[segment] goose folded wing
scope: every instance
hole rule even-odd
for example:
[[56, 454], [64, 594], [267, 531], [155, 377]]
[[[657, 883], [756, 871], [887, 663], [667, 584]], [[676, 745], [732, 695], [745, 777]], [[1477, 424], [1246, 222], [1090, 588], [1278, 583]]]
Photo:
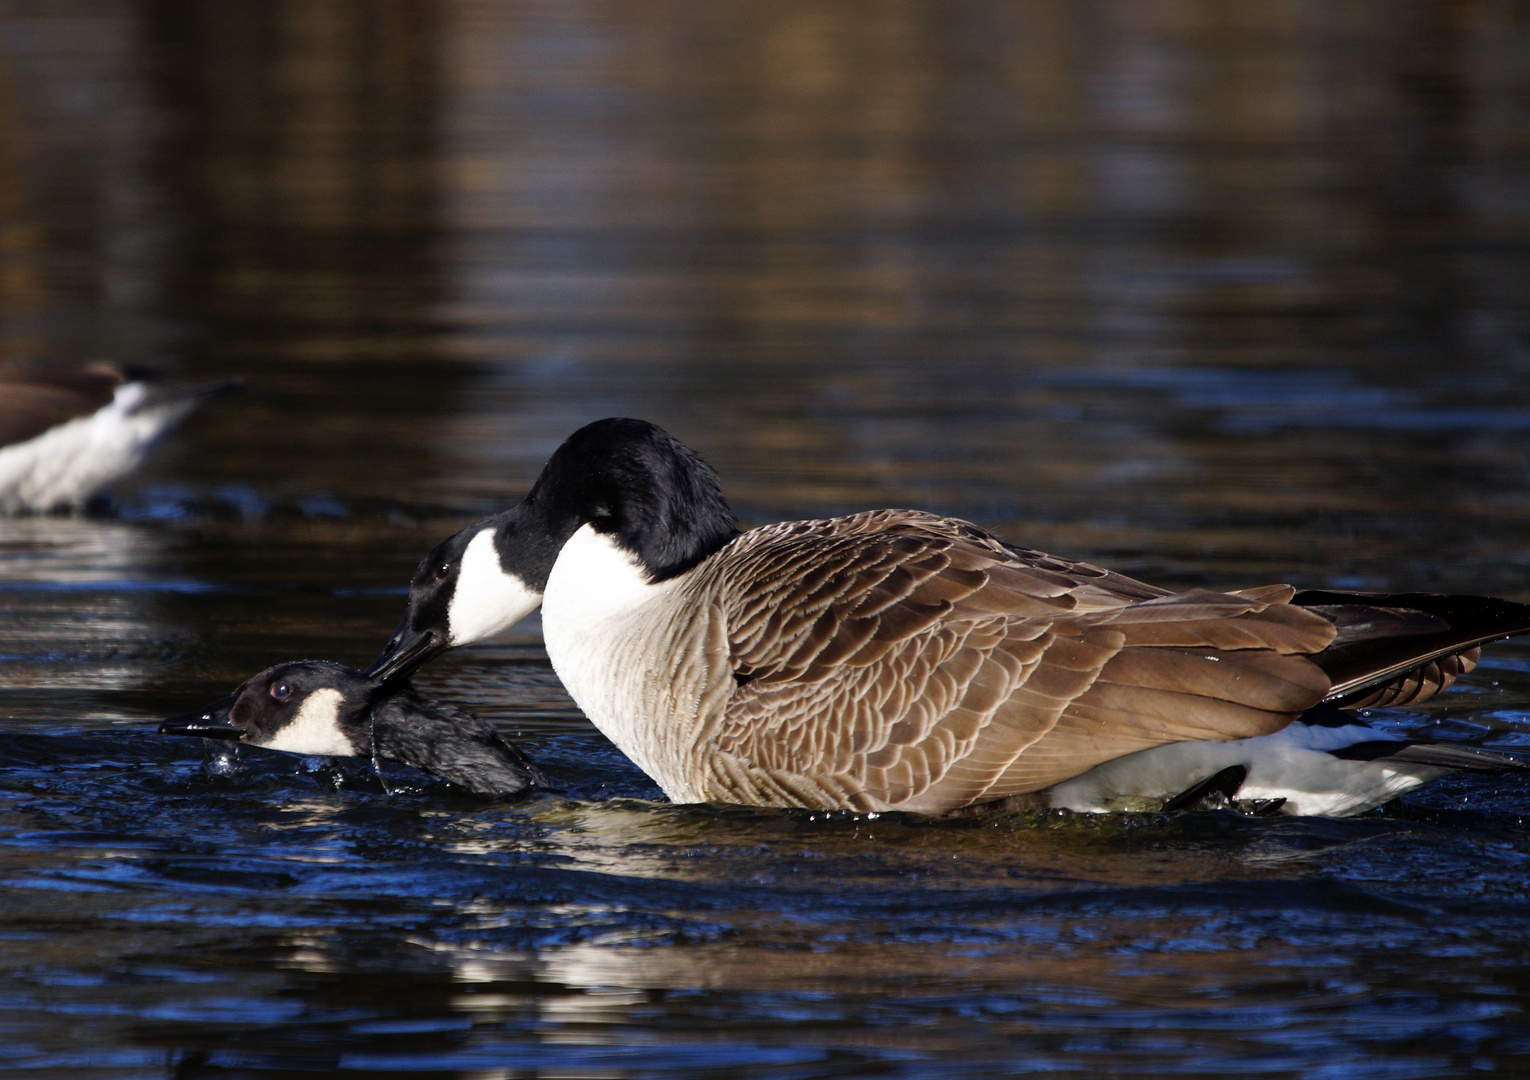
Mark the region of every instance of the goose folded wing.
[[714, 737], [718, 796], [769, 804], [941, 810], [1049, 786], [1127, 752], [1185, 739], [1240, 738], [1279, 729], [1326, 692], [1327, 677], [1301, 654], [1321, 649], [1333, 638], [1333, 626], [1321, 616], [1285, 606], [1290, 589], [1261, 596], [1197, 592], [1174, 597], [1112, 594], [1097, 575], [1047, 557], [966, 538], [908, 532], [825, 535], [807, 530], [744, 550], [730, 564], [733, 585], [719, 590], [734, 681]]

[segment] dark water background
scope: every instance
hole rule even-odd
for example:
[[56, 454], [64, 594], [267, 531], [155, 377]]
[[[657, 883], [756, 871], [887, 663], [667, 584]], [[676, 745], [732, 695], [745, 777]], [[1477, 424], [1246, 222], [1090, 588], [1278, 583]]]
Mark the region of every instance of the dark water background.
[[[400, 770], [388, 797], [366, 768], [157, 737], [154, 719], [210, 701], [259, 667], [303, 655], [365, 663], [393, 627], [412, 565], [439, 537], [518, 496], [560, 438], [588, 419], [623, 413], [657, 420], [707, 454], [748, 522], [902, 504], [968, 516], [1012, 539], [1176, 586], [1257, 584], [1455, 590], [1530, 599], [1530, 8], [1515, 0], [553, 2], [466, 0], [8, 0], [0, 5], [0, 329], [5, 356], [150, 362], [183, 374], [244, 373], [252, 389], [195, 417], [93, 517], [0, 520], [0, 1073], [39, 1077], [413, 1076], [651, 1078], [1078, 1076], [1405, 1078], [1530, 1071], [1530, 784], [1454, 777], [1359, 820], [998, 815], [956, 822], [671, 806], [578, 715], [550, 671], [534, 624], [429, 667], [421, 682], [516, 732], [563, 789], [525, 803], [475, 801]], [[1530, 749], [1530, 645], [1508, 643], [1437, 705], [1376, 715], [1395, 730]]]

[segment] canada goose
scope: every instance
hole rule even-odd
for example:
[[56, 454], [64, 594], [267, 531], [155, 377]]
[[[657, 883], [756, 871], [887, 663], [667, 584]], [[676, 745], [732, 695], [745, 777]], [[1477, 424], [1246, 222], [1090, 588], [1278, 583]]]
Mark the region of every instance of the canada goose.
[[237, 380], [155, 383], [132, 377], [111, 365], [99, 364], [80, 369], [57, 370], [11, 364], [0, 368], [0, 513], [44, 512], [64, 508], [79, 509], [101, 488], [136, 467], [156, 441], [206, 399], [239, 387]]
[[331, 662], [299, 661], [276, 665], [250, 678], [230, 695], [197, 712], [163, 720], [160, 733], [238, 740], [250, 745], [302, 755], [373, 756], [415, 766], [480, 795], [509, 795], [546, 782], [537, 768], [488, 723], [467, 712], [423, 698], [406, 686], [385, 686], [361, 673]]
[[1150, 800], [1173, 807], [1220, 773], [1228, 797], [1285, 801], [1285, 812], [1356, 813], [1454, 767], [1515, 768], [1503, 755], [1420, 751], [1356, 723], [1332, 724], [1332, 708], [1422, 701], [1475, 665], [1479, 643], [1530, 630], [1530, 606], [1479, 597], [1348, 594], [1272, 585], [1226, 593], [1199, 589], [1177, 594], [1096, 567], [1006, 545], [970, 523], [917, 511], [885, 510], [738, 531], [713, 471], [695, 453], [651, 423], [611, 418], [583, 427], [558, 448], [521, 504], [458, 532], [431, 551], [412, 581], [405, 619], [367, 673], [382, 679], [403, 676], [443, 649], [485, 639], [542, 605], [543, 638], [555, 669], [583, 713], [675, 800], [936, 813], [1008, 798], [1095, 811]]

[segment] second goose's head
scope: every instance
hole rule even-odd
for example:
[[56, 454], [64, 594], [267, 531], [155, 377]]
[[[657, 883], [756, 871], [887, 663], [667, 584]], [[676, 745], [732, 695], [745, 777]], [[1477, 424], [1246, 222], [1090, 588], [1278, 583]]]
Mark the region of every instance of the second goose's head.
[[274, 666], [249, 679], [231, 694], [200, 711], [164, 720], [161, 733], [227, 739], [293, 754], [327, 756], [369, 756], [404, 762], [479, 794], [511, 795], [545, 782], [536, 767], [487, 722], [460, 709], [421, 697], [406, 685], [388, 685], [338, 664], [319, 661], [297, 661]]
[[686, 572], [732, 539], [739, 532], [713, 470], [693, 451], [653, 423], [617, 417], [595, 422], [575, 432], [553, 454], [530, 492], [516, 507], [467, 527], [439, 544], [421, 563], [411, 583], [408, 609], [396, 632], [366, 673], [382, 680], [404, 677], [441, 651], [487, 639], [525, 617], [540, 604], [553, 566], [567, 541], [586, 526], [628, 557], [651, 584]]
[[230, 695], [198, 712], [168, 719], [160, 727], [161, 732], [234, 740], [260, 747], [304, 755], [339, 756], [368, 755], [373, 751], [370, 727], [371, 706], [380, 689], [379, 683], [339, 664], [320, 661], [298, 661], [274, 666], [248, 679]]

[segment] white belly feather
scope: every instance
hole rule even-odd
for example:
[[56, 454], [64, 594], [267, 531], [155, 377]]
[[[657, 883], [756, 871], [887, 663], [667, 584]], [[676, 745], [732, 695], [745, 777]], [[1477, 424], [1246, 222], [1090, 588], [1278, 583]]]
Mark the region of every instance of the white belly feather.
[[1336, 758], [1327, 751], [1391, 737], [1365, 726], [1319, 727], [1297, 722], [1271, 735], [1234, 741], [1200, 741], [1171, 744], [1117, 758], [1050, 789], [1052, 806], [1084, 812], [1102, 812], [1127, 809], [1151, 809], [1226, 768], [1240, 764], [1249, 771], [1237, 794], [1239, 800], [1285, 799], [1281, 811], [1288, 814], [1344, 816], [1369, 810], [1450, 770], [1434, 766]]

